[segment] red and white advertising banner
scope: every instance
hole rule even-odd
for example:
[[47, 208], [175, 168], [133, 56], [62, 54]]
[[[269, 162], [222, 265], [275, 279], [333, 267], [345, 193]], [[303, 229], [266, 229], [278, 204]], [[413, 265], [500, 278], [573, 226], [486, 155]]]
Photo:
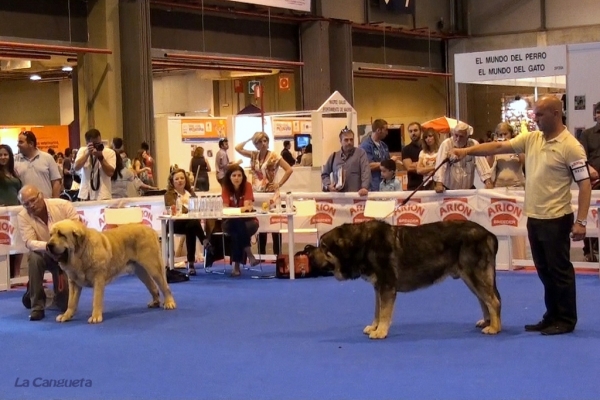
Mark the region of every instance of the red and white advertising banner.
[[[396, 210], [385, 220], [396, 225], [416, 226], [432, 222], [446, 220], [470, 220], [478, 223], [499, 236], [526, 236], [526, 217], [524, 213], [524, 192], [520, 190], [508, 190], [504, 189], [454, 191], [438, 194], [431, 191], [417, 192], [406, 205], [401, 206], [409, 192], [382, 193], [370, 194], [369, 201], [394, 199], [397, 205]], [[294, 229], [318, 228], [320, 235], [344, 223], [358, 223], [371, 219], [364, 214], [367, 198], [352, 194], [322, 193], [294, 193], [293, 197], [306, 199], [311, 198], [316, 200], [316, 214], [310, 217], [294, 217]], [[99, 202], [88, 202], [74, 203], [81, 221], [88, 227], [102, 231], [109, 228], [104, 219], [104, 208], [117, 206], [142, 207], [143, 223], [160, 233], [161, 223], [158, 217], [164, 213], [163, 196]], [[20, 206], [0, 208], [0, 245], [10, 245], [11, 249], [21, 249], [25, 248], [18, 229], [17, 213], [21, 210]], [[264, 232], [276, 232], [282, 229], [287, 229], [287, 217], [268, 215], [259, 216], [260, 230]], [[600, 205], [600, 191], [593, 191], [588, 220], [587, 232], [589, 236], [598, 235], [598, 214], [597, 210]], [[257, 208], [265, 201], [269, 200], [272, 194], [256, 193], [255, 197]], [[572, 191], [572, 204], [575, 213], [577, 210], [578, 191]]]

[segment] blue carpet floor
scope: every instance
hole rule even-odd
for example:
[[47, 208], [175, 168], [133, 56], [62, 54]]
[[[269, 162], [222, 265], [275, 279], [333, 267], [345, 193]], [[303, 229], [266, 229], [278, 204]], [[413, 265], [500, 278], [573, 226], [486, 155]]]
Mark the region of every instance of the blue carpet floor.
[[[171, 311], [144, 308], [149, 296], [141, 283], [133, 276], [122, 277], [106, 289], [104, 323], [88, 326], [87, 319], [91, 311], [91, 289], [84, 290], [76, 319], [63, 325], [53, 321], [58, 312], [50, 309], [42, 322], [30, 322], [20, 300], [22, 290], [0, 293], [0, 399], [413, 399], [596, 399], [600, 397], [600, 281], [597, 276], [577, 276], [580, 321], [574, 334], [551, 337], [523, 332], [523, 324], [537, 322], [543, 313], [542, 287], [535, 273], [498, 273], [498, 284], [503, 302], [503, 333], [493, 337], [482, 335], [473, 325], [480, 316], [479, 304], [461, 281], [448, 280], [429, 289], [399, 295], [390, 337], [382, 341], [370, 341], [361, 331], [371, 321], [374, 306], [373, 289], [364, 281], [336, 282], [332, 277], [292, 281], [251, 279], [247, 271], [242, 279], [200, 274], [189, 282], [171, 285], [179, 309]], [[33, 387], [34, 379], [84, 379], [92, 387], [74, 388]], [[21, 386], [29, 379], [30, 387]]]

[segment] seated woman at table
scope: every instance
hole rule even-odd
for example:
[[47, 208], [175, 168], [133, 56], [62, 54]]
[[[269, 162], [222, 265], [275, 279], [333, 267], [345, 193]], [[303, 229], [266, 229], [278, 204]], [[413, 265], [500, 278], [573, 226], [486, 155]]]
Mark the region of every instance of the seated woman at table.
[[[196, 275], [195, 265], [196, 243], [196, 237], [206, 248], [209, 244], [199, 219], [174, 220], [174, 234], [184, 234], [186, 243], [188, 271], [190, 275]], [[187, 207], [189, 198], [195, 196], [195, 194], [188, 181], [186, 171], [182, 169], [175, 169], [168, 178], [168, 184], [167, 191], [164, 196], [165, 207], [169, 209], [176, 204], [178, 197], [181, 201], [182, 207], [182, 213], [186, 214], [188, 211]]]
[[[251, 236], [255, 234], [258, 230], [259, 225], [257, 218], [235, 218], [231, 219], [226, 219], [223, 223], [223, 230], [231, 237], [232, 245], [232, 253], [231, 258], [234, 268], [231, 276], [236, 277], [241, 275], [240, 264], [244, 262], [245, 257], [247, 256], [251, 265], [254, 266], [260, 262], [256, 259], [251, 250]], [[242, 167], [236, 164], [229, 167], [224, 177], [222, 189], [222, 196], [224, 207], [240, 207], [242, 212], [252, 212], [254, 199], [252, 185], [249, 183]]]

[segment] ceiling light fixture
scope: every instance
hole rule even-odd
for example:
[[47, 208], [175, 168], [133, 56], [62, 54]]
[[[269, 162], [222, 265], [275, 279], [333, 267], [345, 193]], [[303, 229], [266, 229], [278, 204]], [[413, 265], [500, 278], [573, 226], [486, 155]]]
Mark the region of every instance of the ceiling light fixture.
[[63, 66], [62, 69], [62, 71], [66, 72], [70, 72], [74, 69], [70, 66]]
[[40, 80], [42, 79], [40, 75], [35, 74], [30, 76], [30, 80], [31, 80], [35, 81]]

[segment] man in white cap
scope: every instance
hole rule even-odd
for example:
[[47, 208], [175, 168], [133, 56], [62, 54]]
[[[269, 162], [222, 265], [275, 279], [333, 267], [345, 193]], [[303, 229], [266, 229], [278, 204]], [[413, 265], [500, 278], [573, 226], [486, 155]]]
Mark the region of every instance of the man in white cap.
[[[441, 166], [434, 176], [435, 185], [434, 188], [437, 193], [441, 193], [445, 190], [470, 189], [474, 189], [474, 176], [476, 171], [487, 189], [493, 188], [493, 184], [491, 178], [492, 173], [489, 165], [485, 157], [480, 157], [468, 156], [452, 164], [447, 163]], [[438, 151], [437, 156], [436, 167], [443, 163], [452, 149], [471, 147], [479, 143], [470, 137], [473, 133], [473, 129], [470, 125], [459, 121], [455, 127], [451, 130], [451, 136], [442, 142]]]

